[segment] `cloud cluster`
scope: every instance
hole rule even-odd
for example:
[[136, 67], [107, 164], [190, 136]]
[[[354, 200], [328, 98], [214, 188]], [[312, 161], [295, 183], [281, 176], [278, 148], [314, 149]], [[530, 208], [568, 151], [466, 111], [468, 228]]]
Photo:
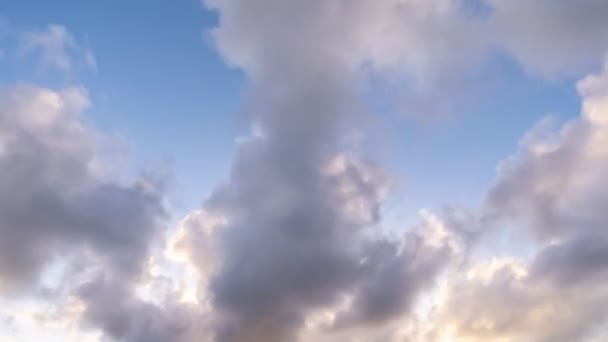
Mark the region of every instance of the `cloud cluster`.
[[[551, 76], [594, 68], [608, 46], [604, 16], [608, 10], [603, 1], [583, 0], [574, 5], [563, 1], [358, 0], [346, 1], [208, 0], [205, 4], [219, 13], [219, 26], [211, 33], [221, 56], [248, 76], [248, 91], [244, 109], [251, 120], [253, 134], [239, 141], [228, 180], [216, 188], [202, 208], [185, 218], [170, 239], [165, 256], [156, 249], [166, 231], [167, 213], [160, 184], [148, 176], [127, 182], [105, 172], [107, 164], [101, 156], [105, 138], [89, 126], [82, 114], [90, 103], [83, 88], [55, 90], [23, 85], [0, 88], [0, 295], [14, 297], [27, 293], [56, 300], [56, 306], [71, 302], [69, 315], [84, 329], [100, 331], [102, 340], [133, 342], [440, 341], [447, 339], [462, 341], [594, 341], [606, 336], [608, 253], [605, 176], [608, 170], [608, 70], [585, 78], [578, 86], [582, 99], [582, 115], [555, 133], [546, 120], [525, 137], [517, 154], [503, 162], [478, 214], [447, 208], [437, 215], [423, 210], [420, 224], [392, 235], [383, 229], [382, 208], [391, 179], [377, 161], [361, 157], [360, 137], [370, 114], [363, 94], [369, 75], [405, 85], [405, 94], [428, 111], [443, 110], [452, 95], [481, 62], [497, 50], [511, 56], [532, 73]], [[534, 249], [532, 258], [500, 257], [490, 261], [475, 260], [472, 252], [488, 230], [506, 226], [532, 233]], [[70, 53], [80, 50], [70, 33], [58, 25], [25, 37], [26, 51], [40, 51], [45, 62], [65, 71], [71, 67]], [[155, 270], [162, 263], [172, 277]]]
[[[587, 171], [603, 165], [597, 158], [586, 162], [578, 144], [585, 144], [586, 123], [568, 130], [573, 137], [558, 147], [530, 142], [522, 154], [534, 156], [507, 162], [489, 193], [484, 214], [463, 224], [448, 225], [446, 237], [437, 244], [426, 226], [395, 239], [384, 235], [379, 228], [382, 182], [370, 176], [366, 163], [343, 153], [349, 150], [366, 113], [360, 95], [360, 74], [370, 64], [374, 72], [396, 71], [418, 87], [451, 73], [466, 70], [467, 63], [481, 57], [484, 50], [496, 45], [536, 73], [566, 72], [598, 63], [598, 50], [605, 48], [600, 35], [581, 45], [577, 54], [545, 69], [534, 60], [548, 51], [536, 46], [520, 46], [519, 33], [529, 38], [543, 37], [542, 26], [519, 26], [516, 21], [525, 4], [513, 7], [499, 3], [487, 3], [489, 14], [468, 9], [465, 2], [448, 1], [433, 3], [416, 1], [294, 2], [220, 0], [207, 2], [220, 13], [220, 26], [212, 33], [220, 51], [230, 63], [245, 70], [250, 80], [250, 96], [246, 108], [257, 132], [239, 146], [229, 181], [216, 191], [204, 209], [220, 216], [222, 223], [213, 228], [214, 268], [208, 275], [207, 299], [214, 316], [214, 339], [218, 341], [273, 341], [321, 339], [374, 339], [385, 340], [403, 338], [390, 322], [405, 320], [420, 292], [428, 293], [445, 268], [457, 264], [457, 254], [475, 240], [477, 224], [505, 218], [517, 218], [517, 208], [528, 212], [533, 231], [561, 230], [560, 225], [572, 225], [566, 216], [552, 217], [564, 204], [554, 202], [549, 191], [561, 191], [573, 179], [574, 185], [597, 189], [599, 184], [560, 174], [570, 167]], [[474, 338], [508, 338], [508, 329], [491, 331], [498, 324], [488, 316], [483, 306], [499, 307], [489, 299], [514, 283], [513, 298], [504, 305], [517, 305], [516, 297], [527, 297], [551, 306], [551, 299], [534, 292], [559, 293], [559, 288], [548, 288], [544, 278], [556, 270], [548, 255], [554, 253], [578, 266], [575, 255], [560, 249], [552, 235], [550, 248], [543, 248], [530, 267], [530, 275], [518, 278], [507, 270], [488, 279], [488, 300], [475, 297], [479, 312], [471, 305], [472, 316], [490, 321], [482, 323], [483, 333]], [[524, 338], [571, 338], [577, 334], [564, 323], [564, 332], [545, 336], [541, 324], [527, 330], [513, 322]], [[594, 123], [599, 123], [590, 93], [601, 87], [588, 80], [580, 83], [585, 102], [584, 116]], [[567, 9], [554, 2], [543, 2], [531, 10], [547, 12], [547, 21], [572, 20], [559, 14]], [[585, 199], [574, 196], [572, 201], [584, 200], [575, 208], [570, 207], [563, 214], [582, 215], [591, 203], [603, 203], [596, 197]], [[442, 319], [467, 317], [449, 309], [462, 307], [453, 295], [446, 303]], [[586, 328], [571, 317], [557, 312], [553, 318], [575, 323], [570, 326], [586, 332]], [[576, 12], [582, 17], [599, 4], [586, 1]], [[526, 314], [535, 315], [533, 302], [514, 317], [525, 321]], [[577, 47], [566, 37], [553, 43], [557, 52], [564, 46]], [[454, 294], [474, 296], [477, 282]], [[469, 332], [450, 320], [456, 334], [466, 336]], [[460, 39], [467, 43], [461, 55], [453, 53]], [[602, 243], [587, 258], [601, 257]], [[559, 149], [541, 162], [536, 155]], [[563, 242], [565, 250], [569, 243], [584, 243], [579, 238]], [[472, 33], [486, 27], [491, 36]], [[199, 268], [210, 269], [206, 261], [198, 259]], [[530, 193], [543, 185], [546, 192]], [[602, 31], [602, 23], [595, 23], [593, 27]], [[576, 312], [585, 315], [585, 304]]]
[[[213, 314], [212, 335], [216, 341], [285, 341], [351, 334], [365, 326], [372, 328], [389, 325], [412, 309], [417, 294], [426, 287], [431, 287], [436, 276], [455, 258], [462, 238], [455, 232], [436, 232], [425, 225], [401, 237], [394, 238], [384, 235], [379, 227], [384, 178], [374, 165], [350, 153], [365, 116], [365, 105], [360, 96], [360, 69], [369, 61], [382, 66], [395, 64], [387, 49], [390, 43], [378, 38], [386, 23], [397, 25], [398, 17], [393, 18], [393, 10], [416, 14], [447, 15], [453, 10], [451, 6], [424, 5], [420, 2], [388, 2], [376, 5], [368, 1], [343, 2], [210, 1], [210, 5], [220, 12], [220, 26], [212, 33], [220, 51], [232, 64], [241, 68], [249, 75], [250, 93], [246, 109], [256, 130], [254, 135], [240, 143], [228, 182], [217, 189], [205, 205], [204, 217], [219, 217], [181, 236], [187, 240], [201, 241], [215, 253], [202, 258], [197, 243], [179, 242], [188, 248], [195, 265], [207, 275], [205, 295]], [[417, 59], [404, 51], [402, 59]]]
[[58, 285], [69, 287], [70, 295], [79, 297], [85, 307], [85, 315], [105, 328], [117, 339], [131, 334], [130, 329], [136, 329], [126, 317], [131, 312], [115, 307], [118, 302], [128, 307], [133, 285], [143, 270], [152, 244], [163, 230], [166, 214], [161, 194], [153, 179], [142, 178], [134, 182], [124, 182], [114, 179], [104, 171], [99, 151], [103, 139], [87, 126], [81, 113], [88, 105], [87, 93], [81, 88], [72, 88], [56, 91], [23, 84], [0, 89], [0, 235], [0, 273], [2, 293], [16, 297], [27, 291], [44, 292], [43, 277], [49, 266], [61, 261], [79, 264], [69, 268], [65, 276], [66, 283]]
[[582, 112], [580, 118], [565, 124], [559, 132], [552, 132], [543, 123], [525, 138], [518, 153], [500, 165], [497, 181], [489, 190], [485, 204], [485, 213], [490, 219], [505, 222], [533, 232], [539, 245], [530, 261], [501, 258], [489, 263], [473, 266], [466, 277], [455, 281], [440, 309], [440, 324], [445, 331], [450, 328], [458, 340], [516, 341], [521, 340], [548, 341], [599, 341], [605, 339], [608, 320], [608, 297], [604, 285], [608, 277], [608, 237], [606, 233], [608, 192], [604, 186], [608, 163], [608, 67], [603, 72], [587, 77], [577, 84], [582, 98]]

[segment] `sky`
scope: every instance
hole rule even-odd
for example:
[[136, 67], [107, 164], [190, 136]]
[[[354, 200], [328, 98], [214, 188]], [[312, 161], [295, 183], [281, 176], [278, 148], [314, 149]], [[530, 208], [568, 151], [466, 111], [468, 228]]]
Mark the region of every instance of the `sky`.
[[608, 223], [606, 175], [608, 169], [608, 3], [603, 0], [508, 0], [260, 0], [0, 1], [0, 341], [171, 342], [336, 342], [603, 341], [608, 339]]

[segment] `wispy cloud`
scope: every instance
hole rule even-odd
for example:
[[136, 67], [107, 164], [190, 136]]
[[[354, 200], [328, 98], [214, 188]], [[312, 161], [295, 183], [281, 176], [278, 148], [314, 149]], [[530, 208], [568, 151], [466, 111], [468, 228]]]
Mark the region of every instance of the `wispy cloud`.
[[74, 68], [75, 63], [79, 63], [84, 62], [86, 66], [94, 70], [98, 69], [96, 59], [91, 49], [81, 46], [71, 32], [61, 25], [49, 25], [45, 30], [25, 32], [21, 36], [20, 49], [22, 54], [37, 54], [40, 58], [42, 65], [46, 67], [55, 68], [67, 72]]

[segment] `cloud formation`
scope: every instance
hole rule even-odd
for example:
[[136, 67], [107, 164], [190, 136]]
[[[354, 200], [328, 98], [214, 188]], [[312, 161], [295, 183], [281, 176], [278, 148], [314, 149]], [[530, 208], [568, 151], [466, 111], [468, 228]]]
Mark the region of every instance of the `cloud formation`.
[[[448, 207], [439, 213], [422, 210], [419, 224], [388, 234], [381, 212], [392, 178], [377, 160], [363, 157], [361, 137], [371, 114], [363, 94], [370, 76], [403, 85], [406, 102], [429, 113], [445, 110], [463, 82], [497, 50], [508, 55], [534, 74], [549, 76], [577, 73], [598, 66], [607, 47], [604, 1], [589, 0], [577, 2], [550, 1], [368, 0], [339, 1], [209, 0], [204, 3], [219, 13], [219, 25], [210, 33], [221, 57], [247, 75], [247, 97], [244, 105], [253, 133], [239, 141], [228, 179], [209, 196], [200, 209], [187, 216], [170, 236], [167, 250], [161, 251], [168, 216], [162, 186], [151, 176], [125, 181], [107, 172], [108, 163], [101, 155], [107, 139], [89, 125], [83, 115], [90, 102], [84, 88], [54, 90], [23, 84], [0, 88], [0, 295], [11, 298], [31, 294], [66, 308], [55, 315], [99, 334], [98, 340], [134, 342], [433, 341], [599, 341], [606, 337], [608, 295], [602, 285], [608, 278], [608, 247], [605, 178], [608, 166], [608, 68], [577, 83], [582, 100], [581, 116], [555, 132], [546, 120], [525, 136], [517, 153], [502, 163], [478, 213]], [[50, 25], [46, 31], [24, 35], [24, 52], [39, 51], [45, 63], [66, 72], [72, 67], [71, 54], [78, 53], [94, 65], [94, 59], [63, 26]], [[531, 233], [532, 256], [497, 256], [487, 261], [475, 254], [477, 247], [505, 227]]]
[[[56, 91], [23, 84], [0, 89], [0, 193], [0, 273], [2, 293], [17, 296], [24, 292], [45, 290], [40, 287], [45, 270], [55, 262], [65, 260], [82, 264], [65, 274], [67, 287], [84, 303], [86, 316], [110, 332], [110, 336], [119, 339], [130, 335], [131, 323], [126, 317], [133, 284], [142, 272], [152, 244], [164, 228], [166, 213], [160, 192], [152, 179], [142, 178], [134, 182], [122, 182], [114, 179], [104, 171], [99, 152], [102, 139], [86, 124], [81, 112], [89, 105], [86, 92], [80, 88], [69, 88]], [[123, 302], [126, 310], [116, 310], [116, 302]], [[80, 276], [84, 272], [92, 272], [90, 276]], [[103, 310], [111, 304], [109, 313]], [[151, 315], [150, 310], [141, 310]]]
[[[206, 203], [203, 216], [220, 216], [220, 224], [183, 237], [197, 240], [212, 237], [213, 259], [217, 264], [209, 275], [207, 293], [214, 317], [213, 336], [216, 341], [279, 341], [307, 339], [316, 334], [320, 336], [340, 335], [364, 326], [383, 326], [393, 322], [412, 309], [416, 294], [426, 286], [431, 287], [435, 278], [453, 259], [457, 249], [455, 233], [437, 233], [424, 225], [401, 238], [386, 237], [380, 228], [380, 211], [384, 182], [382, 173], [373, 165], [350, 153], [356, 149], [352, 141], [359, 131], [366, 114], [360, 94], [359, 72], [364, 63], [392, 64], [389, 54], [373, 56], [388, 43], [372, 39], [387, 19], [396, 24], [392, 10], [408, 12], [400, 6], [419, 6], [433, 16], [451, 12], [452, 8], [390, 2], [376, 5], [364, 0], [348, 4], [335, 2], [212, 1], [208, 4], [220, 12], [220, 25], [213, 33], [218, 48], [229, 62], [243, 69], [249, 77], [250, 93], [246, 110], [253, 122], [256, 133], [240, 143], [228, 183], [220, 186]], [[200, 270], [209, 270], [209, 261], [198, 257], [197, 245], [184, 242]], [[334, 318], [311, 324], [312, 317], [322, 312]], [[370, 12], [378, 16], [365, 21]], [[403, 58], [415, 58], [404, 52]]]
[[[510, 44], [517, 39], [516, 9], [500, 3], [487, 3], [490, 13], [469, 12], [465, 3], [449, 1], [434, 3], [412, 1], [356, 2], [252, 2], [220, 0], [207, 3], [220, 13], [220, 26], [212, 33], [219, 50], [229, 63], [244, 70], [249, 77], [250, 93], [246, 108], [256, 132], [239, 146], [229, 181], [218, 189], [206, 203], [203, 214], [221, 217], [199, 236], [215, 253], [210, 259], [198, 258], [195, 265], [208, 272], [205, 295], [213, 316], [214, 341], [359, 340], [439, 339], [440, 332], [414, 333], [402, 327], [415, 324], [412, 313], [413, 303], [432, 292], [444, 271], [451, 267], [466, 267], [467, 251], [478, 239], [482, 225], [519, 217], [515, 209], [510, 213], [510, 203], [528, 213], [532, 230], [539, 232], [540, 252], [534, 260], [518, 269], [509, 265], [486, 273], [485, 283], [475, 278], [447, 281], [450, 295], [442, 305], [437, 320], [453, 327], [454, 337], [511, 341], [518, 338], [561, 339], [583, 338], [590, 328], [580, 323], [591, 317], [601, 319], [598, 310], [587, 305], [597, 298], [564, 297], [577, 313], [556, 310], [538, 319], [535, 310], [550, 310], [562, 288], [562, 275], [572, 279], [580, 275], [553, 274], [558, 270], [550, 260], [557, 259], [577, 265], [602, 258], [604, 245], [600, 243], [586, 256], [571, 253], [587, 240], [578, 236], [562, 245], [546, 245], [543, 230], [562, 230], [545, 214], [552, 214], [552, 199], [545, 194], [528, 193], [555, 178], [546, 188], [556, 192], [572, 179], [579, 187], [581, 178], [559, 175], [570, 167], [585, 170], [601, 165], [600, 160], [583, 161], [579, 144], [585, 144], [586, 123], [575, 125], [556, 157], [536, 157], [552, 148], [549, 144], [524, 143], [524, 156], [506, 163], [479, 216], [435, 217], [440, 233], [427, 223], [397, 239], [383, 235], [381, 228], [382, 178], [375, 178], [367, 163], [358, 158], [351, 137], [356, 136], [367, 113], [360, 96], [361, 74], [369, 64], [374, 72], [392, 71], [419, 87], [434, 83], [453, 72], [467, 72], [468, 62], [480, 58], [493, 46], [503, 50], [535, 73], [561, 73], [596, 64], [598, 51], [604, 44], [600, 38], [591, 40], [576, 54], [547, 69], [533, 60], [542, 50]], [[591, 91], [590, 78], [579, 85], [585, 100], [584, 117], [596, 117]], [[469, 298], [476, 303], [469, 306], [470, 321], [483, 320], [479, 329], [460, 322], [468, 315], [458, 311]], [[552, 14], [566, 10], [556, 3], [544, 2], [534, 9]], [[462, 53], [445, 60], [447, 51], [453, 52], [460, 38], [467, 42]], [[563, 331], [546, 332], [550, 319], [563, 320]], [[511, 309], [521, 313], [506, 318], [498, 316], [495, 309]], [[481, 28], [487, 28], [489, 35], [470, 35], [470, 41], [463, 38]], [[495, 297], [505, 291], [512, 294], [512, 300], [502, 301]], [[529, 27], [531, 36], [543, 36], [541, 27]], [[559, 224], [569, 225], [567, 217], [558, 217]], [[573, 213], [586, 210], [584, 201]], [[587, 2], [581, 6], [590, 9], [597, 4]], [[564, 46], [575, 47], [573, 41], [564, 40]], [[547, 20], [564, 20], [557, 14]], [[199, 256], [193, 243], [190, 253]], [[597, 188], [597, 182], [584, 185]]]
[[459, 340], [514, 341], [523, 340], [546, 341], [600, 341], [606, 337], [608, 297], [604, 285], [608, 276], [608, 237], [605, 230], [608, 219], [605, 208], [608, 192], [602, 185], [608, 166], [608, 67], [603, 72], [586, 77], [577, 84], [582, 98], [582, 112], [580, 118], [567, 123], [557, 132], [549, 131], [544, 123], [530, 132], [523, 141], [519, 152], [501, 164], [496, 182], [489, 190], [485, 206], [487, 216], [533, 232], [538, 244], [535, 255], [528, 261], [505, 258], [471, 267], [467, 277], [454, 281], [446, 300], [441, 306], [438, 326], [454, 329], [452, 337]]

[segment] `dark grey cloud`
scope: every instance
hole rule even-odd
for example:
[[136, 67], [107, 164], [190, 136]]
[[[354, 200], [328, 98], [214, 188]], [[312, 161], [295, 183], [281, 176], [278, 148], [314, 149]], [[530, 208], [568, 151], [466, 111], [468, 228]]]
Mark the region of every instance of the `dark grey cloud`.
[[364, 267], [360, 266], [362, 226], [345, 215], [337, 190], [330, 177], [324, 177], [321, 168], [304, 172], [303, 165], [292, 171], [289, 165], [280, 166], [264, 163], [264, 169], [271, 169], [258, 174], [267, 181], [248, 174], [247, 179], [239, 179], [237, 185], [245, 180], [260, 190], [249, 191], [247, 182], [242, 188], [231, 184], [230, 189], [238, 193], [227, 201], [230, 222], [220, 236], [221, 268], [212, 280], [211, 285], [214, 305], [225, 325], [217, 339], [230, 341], [243, 340], [278, 341], [294, 338], [309, 310], [326, 306], [336, 302], [343, 291], [352, 287], [364, 274]]
[[[374, 16], [372, 27], [400, 6], [397, 2], [375, 5], [367, 1], [358, 1], [351, 4], [323, 1], [295, 2], [260, 1], [208, 1], [209, 5], [219, 11], [220, 25], [212, 33], [218, 48], [229, 62], [243, 69], [249, 77], [249, 97], [245, 108], [255, 130], [253, 135], [239, 144], [229, 181], [218, 189], [208, 201], [204, 210], [225, 218], [226, 222], [213, 234], [217, 265], [209, 279], [209, 294], [216, 322], [214, 334], [217, 341], [268, 341], [307, 340], [309, 318], [318, 310], [335, 310], [347, 295], [354, 299], [349, 312], [340, 312], [332, 329], [350, 329], [354, 326], [383, 324], [407, 312], [424, 285], [431, 286], [435, 276], [450, 262], [451, 248], [444, 240], [433, 246], [421, 232], [409, 234], [405, 239], [384, 237], [379, 229], [384, 177], [372, 165], [349, 153], [366, 117], [366, 104], [362, 101], [359, 74], [362, 63], [371, 58], [367, 27], [366, 14]], [[208, 269], [207, 261], [196, 258], [200, 269]], [[199, 255], [194, 244], [192, 254]]]
[[[73, 260], [80, 264], [80, 272], [76, 267], [63, 277], [64, 287], [84, 303], [86, 319], [119, 341], [151, 341], [150, 335], [133, 335], [133, 328], [160, 336], [159, 330], [164, 330], [154, 310], [134, 297], [133, 287], [143, 271], [152, 245], [163, 231], [166, 214], [160, 189], [154, 179], [144, 177], [134, 182], [119, 182], [104, 171], [100, 154], [101, 137], [86, 125], [82, 112], [89, 103], [84, 89], [74, 88], [54, 91], [27, 85], [0, 89], [0, 218], [0, 275], [3, 293], [17, 298], [39, 288], [43, 282], [41, 276], [48, 266], [61, 259]], [[91, 279], [81, 276], [85, 269], [101, 274]]]
[[424, 237], [417, 234], [407, 234], [401, 246], [392, 241], [376, 241], [370, 246], [373, 250], [367, 252], [365, 276], [359, 281], [352, 294], [353, 301], [351, 305], [345, 312], [338, 315], [335, 324], [335, 329], [359, 328], [387, 322], [400, 318], [411, 310], [419, 294], [433, 288], [436, 278], [445, 267], [451, 263], [455, 252], [446, 240], [438, 245], [431, 245]]
[[84, 315], [87, 323], [95, 328], [100, 328], [106, 337], [113, 341], [138, 342], [158, 342], [177, 341], [191, 326], [190, 318], [192, 314], [185, 308], [169, 304], [162, 306], [148, 302], [141, 301], [133, 295], [132, 284], [125, 280], [103, 276], [92, 281], [79, 289], [79, 293], [87, 305]]
[[[331, 25], [330, 5], [317, 1], [305, 4], [266, 1], [257, 3], [230, 1], [215, 4], [221, 11], [221, 25], [215, 33], [221, 51], [251, 74], [251, 104], [248, 109], [261, 136], [241, 145], [235, 160], [230, 182], [216, 196], [221, 197], [230, 221], [220, 238], [222, 267], [211, 280], [212, 303], [220, 318], [215, 337], [217, 341], [280, 341], [297, 339], [309, 311], [336, 303], [343, 291], [352, 286], [362, 274], [359, 257], [361, 226], [351, 223], [340, 210], [339, 192], [330, 175], [323, 171], [339, 153], [345, 137], [352, 133], [349, 128], [358, 121], [359, 104], [353, 84], [353, 75], [342, 53], [327, 42], [333, 33], [327, 25]], [[272, 17], [250, 15], [252, 11]], [[230, 49], [248, 49], [243, 52]]]
[[549, 281], [564, 287], [571, 285], [595, 283], [604, 283], [608, 275], [608, 240], [603, 236], [585, 235], [581, 235], [563, 243], [548, 246], [539, 253], [531, 266], [532, 272], [535, 276], [544, 281]]

